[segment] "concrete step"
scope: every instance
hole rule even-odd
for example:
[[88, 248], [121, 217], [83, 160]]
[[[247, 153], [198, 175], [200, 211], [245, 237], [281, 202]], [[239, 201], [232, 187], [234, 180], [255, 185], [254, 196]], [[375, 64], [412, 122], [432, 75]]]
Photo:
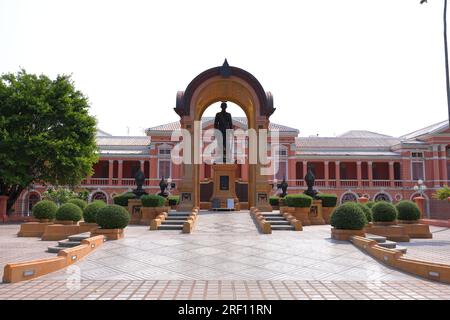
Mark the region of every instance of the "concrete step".
[[72, 235], [68, 237], [69, 241], [81, 241], [90, 237], [90, 233], [88, 232], [84, 233], [82, 233], [74, 235]]
[[279, 230], [295, 230], [294, 226], [290, 225], [271, 225], [271, 229], [274, 231]]
[[286, 219], [285, 218], [280, 216], [281, 217], [265, 217], [266, 221], [286, 221]]
[[382, 247], [391, 249], [395, 249], [397, 245], [397, 243], [392, 241], [386, 240], [386, 241], [382, 243], [378, 243], [378, 245]]
[[290, 225], [289, 221], [285, 221], [287, 220], [283, 221], [270, 221], [271, 226], [280, 225]]
[[168, 216], [171, 217], [181, 217], [188, 216], [191, 214], [189, 213], [184, 212], [180, 213], [168, 213]]
[[63, 247], [68, 248], [77, 246], [81, 244], [81, 242], [80, 241], [76, 241], [62, 240], [64, 241], [59, 241], [58, 243], [58, 247]]
[[183, 225], [183, 223], [187, 220], [170, 220], [168, 221], [166, 220], [161, 222], [161, 225]]
[[181, 230], [183, 229], [183, 225], [160, 225], [158, 229], [159, 230]]
[[407, 248], [405, 247], [400, 246], [396, 246], [395, 250], [399, 251], [405, 254], [406, 254], [407, 250]]
[[284, 216], [279, 213], [262, 213], [262, 216], [267, 217], [282, 217]]
[[57, 253], [61, 250], [66, 249], [63, 247], [56, 246], [54, 247], [48, 247], [47, 252], [52, 253]]
[[380, 236], [378, 235], [366, 234], [366, 238], [371, 240], [375, 240], [378, 243], [382, 243], [386, 242], [386, 237]]
[[175, 217], [171, 216], [169, 216], [165, 218], [165, 221], [170, 220], [185, 220], [190, 216], [179, 216]]

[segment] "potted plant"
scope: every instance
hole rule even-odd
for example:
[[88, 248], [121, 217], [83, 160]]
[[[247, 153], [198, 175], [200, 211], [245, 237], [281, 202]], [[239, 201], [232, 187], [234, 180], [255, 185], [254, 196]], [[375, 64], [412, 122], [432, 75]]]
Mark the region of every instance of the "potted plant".
[[124, 229], [128, 224], [130, 220], [130, 216], [128, 212], [124, 207], [117, 205], [107, 205], [98, 210], [96, 217], [96, 221], [99, 227], [93, 231], [93, 235], [104, 235], [107, 240], [117, 240], [124, 237]]
[[141, 212], [141, 217], [140, 224], [146, 225], [150, 225], [151, 220], [155, 219], [160, 213], [165, 212], [170, 212], [170, 207], [165, 207], [166, 200], [164, 197], [157, 195], [143, 195], [141, 198], [142, 205]]
[[48, 200], [42, 200], [35, 204], [32, 209], [32, 216], [40, 222], [30, 222], [21, 224], [20, 229], [17, 235], [20, 237], [41, 237], [44, 233], [47, 226], [53, 224], [53, 220], [55, 219], [58, 208], [56, 204], [52, 201]]
[[325, 222], [325, 223], [329, 224], [330, 222], [330, 218], [332, 213], [336, 207], [337, 201], [337, 195], [333, 194], [327, 194], [321, 193], [316, 195], [317, 199], [322, 201], [322, 215]]
[[80, 227], [80, 232], [86, 232], [91, 231], [97, 228], [98, 228], [98, 226], [96, 222], [96, 218], [98, 211], [102, 208], [106, 206], [105, 202], [101, 200], [95, 200], [86, 206], [83, 212], [83, 219], [84, 221], [79, 223]]
[[72, 203], [65, 203], [59, 207], [56, 213], [56, 217], [55, 224], [47, 226], [42, 236], [42, 240], [47, 241], [55, 241], [64, 239], [71, 235], [80, 233], [79, 227], [77, 223], [81, 220], [82, 216], [82, 211], [79, 206]]
[[424, 224], [420, 224], [419, 221], [421, 213], [419, 207], [412, 201], [404, 200], [397, 203], [396, 207], [398, 214], [398, 220], [399, 226], [403, 227], [407, 235], [411, 238], [432, 238], [432, 235], [429, 229], [429, 226]]
[[128, 206], [128, 200], [131, 199], [135, 199], [136, 197], [136, 195], [132, 192], [127, 192], [122, 194], [121, 194], [114, 197], [113, 200], [114, 204], [126, 207]]
[[88, 204], [87, 203], [87, 202], [81, 199], [77, 198], [75, 198], [68, 200], [67, 203], [71, 203], [77, 205], [82, 210], [84, 210]]
[[340, 206], [335, 209], [332, 214], [330, 220], [332, 228], [331, 231], [331, 237], [336, 240], [349, 240], [353, 236], [365, 236], [364, 229], [367, 222], [366, 217], [363, 211], [360, 206], [356, 203], [352, 202], [346, 202]]
[[372, 210], [372, 214], [373, 224], [379, 226], [385, 226], [394, 225], [398, 222], [396, 221], [397, 217], [397, 210], [394, 205], [388, 202], [384, 201], [378, 201], [373, 205]]
[[56, 213], [56, 219], [55, 223], [66, 225], [71, 225], [75, 224], [79, 221], [81, 220], [83, 212], [82, 211], [80, 207], [72, 203], [65, 203], [59, 207]]
[[172, 196], [168, 196], [168, 203], [171, 208], [172, 209], [176, 209], [176, 208], [179, 203], [180, 196], [178, 195], [170, 195]]
[[372, 210], [365, 204], [361, 203], [357, 203], [357, 204], [361, 209], [364, 213], [366, 218], [366, 226], [367, 226], [371, 223], [373, 219], [372, 218]]
[[280, 197], [276, 196], [270, 196], [269, 199], [269, 203], [272, 207], [273, 209], [278, 210], [279, 208]]
[[295, 209], [289, 212], [297, 219], [301, 221], [303, 225], [309, 225], [312, 223], [309, 219], [309, 213], [313, 198], [307, 195], [303, 194], [289, 194], [284, 198], [286, 203], [288, 207]]

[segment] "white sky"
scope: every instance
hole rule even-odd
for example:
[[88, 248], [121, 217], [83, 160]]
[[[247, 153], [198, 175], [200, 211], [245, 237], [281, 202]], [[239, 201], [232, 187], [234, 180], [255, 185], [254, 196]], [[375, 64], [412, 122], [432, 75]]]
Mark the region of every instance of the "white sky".
[[[298, 128], [301, 135], [332, 136], [351, 129], [364, 129], [392, 135], [401, 135], [447, 118], [442, 27], [443, 0], [428, 0], [428, 4], [420, 5], [418, 0], [373, 0], [219, 1], [110, 1], [42, 1], [0, 0], [0, 73], [18, 71], [19, 66], [32, 73], [44, 73], [53, 77], [58, 73], [72, 73], [77, 87], [89, 96], [92, 107], [91, 113], [97, 117], [101, 129], [117, 135], [126, 135], [128, 126], [131, 134], [141, 134], [144, 128], [178, 120], [178, 115], [174, 112], [176, 92], [184, 89], [195, 76], [208, 68], [221, 65], [226, 56], [231, 65], [245, 69], [258, 78], [265, 90], [273, 93], [276, 110], [270, 121]], [[220, 108], [208, 109], [206, 115], [213, 115]], [[231, 115], [239, 115], [230, 107]]]

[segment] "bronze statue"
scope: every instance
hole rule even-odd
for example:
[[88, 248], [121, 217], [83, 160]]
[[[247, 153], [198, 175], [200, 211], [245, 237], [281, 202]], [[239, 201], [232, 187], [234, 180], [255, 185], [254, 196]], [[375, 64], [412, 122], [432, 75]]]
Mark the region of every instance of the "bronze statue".
[[284, 198], [287, 194], [288, 182], [287, 184], [286, 180], [284, 176], [283, 179], [281, 183], [276, 186], [279, 188], [281, 188], [282, 192], [280, 195], [280, 197]]
[[136, 198], [140, 198], [142, 195], [147, 194], [143, 189], [142, 187], [145, 182], [145, 176], [141, 169], [139, 169], [136, 173], [134, 179], [135, 177], [135, 182], [137, 187], [133, 192], [136, 196]]
[[222, 111], [216, 114], [214, 122], [214, 128], [220, 131], [222, 135], [222, 141], [218, 140], [219, 146], [223, 151], [223, 162], [226, 163], [227, 154], [227, 150], [231, 150], [229, 138], [227, 141], [226, 133], [228, 129], [233, 129], [232, 117], [230, 113], [226, 112], [227, 103], [222, 101], [221, 106]]
[[161, 191], [158, 195], [165, 197], [169, 196], [168, 195], [168, 193], [166, 189], [167, 189], [168, 185], [169, 184], [165, 181], [164, 177], [162, 177], [159, 183], [159, 186]]
[[304, 193], [314, 198], [317, 195], [318, 191], [313, 189], [315, 180], [315, 177], [312, 171], [312, 167], [309, 163], [308, 166], [307, 173], [304, 178], [308, 188], [307, 189]]

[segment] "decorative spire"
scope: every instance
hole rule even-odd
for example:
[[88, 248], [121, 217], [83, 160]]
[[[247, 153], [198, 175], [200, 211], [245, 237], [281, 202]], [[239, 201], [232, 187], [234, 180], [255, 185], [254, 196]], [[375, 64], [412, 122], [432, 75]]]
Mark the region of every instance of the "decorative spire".
[[227, 78], [231, 75], [231, 70], [226, 58], [225, 59], [223, 64], [220, 68], [220, 73], [222, 77]]

